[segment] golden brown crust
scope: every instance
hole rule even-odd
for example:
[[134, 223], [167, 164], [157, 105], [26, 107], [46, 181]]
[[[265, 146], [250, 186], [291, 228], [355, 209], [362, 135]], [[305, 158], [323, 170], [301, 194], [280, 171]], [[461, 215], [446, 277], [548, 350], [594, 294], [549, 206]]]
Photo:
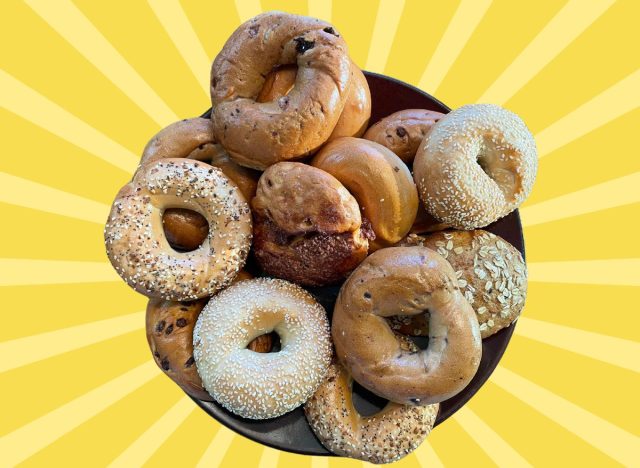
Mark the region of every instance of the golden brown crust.
[[212, 401], [211, 397], [203, 387], [201, 379], [197, 371], [193, 355], [192, 333], [198, 316], [208, 300], [207, 298], [191, 302], [175, 302], [154, 298], [149, 300], [146, 312], [146, 330], [147, 340], [156, 363], [160, 369], [183, 389], [188, 395], [201, 400]]
[[[322, 444], [334, 454], [379, 464], [399, 460], [413, 451], [423, 442], [433, 427], [439, 408], [438, 404], [422, 406], [409, 406], [390, 402], [378, 413], [365, 417], [361, 416], [354, 407], [352, 399], [352, 385], [353, 381], [344, 367], [335, 361], [330, 367], [325, 381], [304, 406], [305, 414], [311, 428]], [[408, 338], [398, 337], [402, 349], [417, 352], [417, 348]]]
[[[524, 306], [527, 290], [527, 275], [526, 266], [520, 252], [504, 239], [489, 232], [481, 230], [467, 231], [452, 231], [434, 233], [426, 236], [410, 236], [401, 243], [405, 245], [418, 245], [428, 247], [435, 250], [446, 258], [456, 272], [459, 287], [476, 312], [482, 338], [486, 338], [507, 327], [518, 318]], [[422, 315], [409, 318], [404, 316], [400, 321], [404, 326], [392, 327], [403, 333], [418, 335], [427, 334], [426, 321]]]
[[140, 163], [141, 166], [160, 159], [173, 158], [187, 158], [194, 151], [206, 144], [210, 144], [214, 143], [213, 127], [210, 119], [200, 118], [185, 119], [175, 122], [164, 128], [153, 137], [147, 144], [144, 149]]
[[370, 220], [378, 243], [390, 245], [399, 241], [408, 233], [415, 219], [419, 203], [417, 191], [410, 172], [405, 164], [391, 151], [379, 144], [363, 139], [343, 137], [329, 143], [312, 159], [311, 164], [331, 174], [349, 190], [357, 200], [363, 211], [364, 216]]
[[537, 152], [534, 139], [524, 123], [517, 115], [498, 106], [489, 104], [475, 104], [461, 107], [444, 116], [432, 129], [424, 139], [417, 152], [413, 168], [421, 199], [427, 211], [440, 221], [457, 229], [473, 229], [483, 227], [510, 213], [524, 201], [532, 189], [537, 169]]
[[[478, 323], [473, 310], [458, 288], [455, 273], [446, 260], [435, 252], [425, 247], [391, 247], [374, 252], [351, 274], [340, 290], [333, 314], [332, 333], [337, 356], [357, 382], [380, 396], [401, 404], [423, 405], [440, 402], [458, 393], [471, 381], [479, 366], [482, 348]], [[418, 353], [406, 353], [384, 318], [394, 315], [416, 315], [430, 311], [429, 347]]]
[[430, 131], [434, 124], [440, 120], [444, 114], [430, 110], [418, 109], [405, 109], [392, 114], [382, 119], [370, 127], [365, 133], [363, 138], [376, 142], [386, 147], [395, 153], [401, 160], [407, 164], [411, 164], [418, 148], [425, 135]]
[[356, 201], [334, 176], [319, 169], [299, 163], [283, 162], [269, 167], [260, 178], [256, 195], [252, 202], [255, 217], [253, 247], [256, 258], [262, 269], [271, 275], [309, 286], [319, 286], [334, 283], [342, 279], [366, 257], [368, 250], [368, 239], [374, 236], [366, 221], [364, 225]]
[[[211, 76], [212, 118], [215, 136], [235, 161], [244, 166], [261, 169], [280, 161], [302, 158], [312, 153], [326, 141], [338, 121], [346, 100], [351, 69], [346, 44], [329, 24], [316, 19], [277, 12], [269, 12], [257, 16], [243, 24], [234, 32], [214, 61]], [[267, 75], [276, 65], [298, 64], [298, 71], [295, 86], [288, 95], [275, 101], [260, 103], [256, 101]]]

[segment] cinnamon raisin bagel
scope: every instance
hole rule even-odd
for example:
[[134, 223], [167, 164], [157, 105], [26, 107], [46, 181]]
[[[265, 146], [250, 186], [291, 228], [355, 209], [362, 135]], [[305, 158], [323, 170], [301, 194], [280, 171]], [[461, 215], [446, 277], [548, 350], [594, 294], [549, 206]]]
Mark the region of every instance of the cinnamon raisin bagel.
[[[472, 308], [458, 287], [458, 281], [454, 271], [447, 261], [433, 250], [423, 247], [392, 247], [376, 251], [361, 263], [342, 286], [335, 305], [332, 324], [332, 335], [337, 356], [358, 383], [380, 396], [400, 404], [423, 405], [441, 402], [457, 394], [471, 381], [479, 366], [482, 350], [478, 321]], [[404, 351], [385, 318], [395, 315], [417, 315], [429, 311], [429, 341], [427, 349], [414, 353]]]
[[254, 250], [255, 256], [262, 269], [271, 275], [309, 286], [319, 286], [333, 283], [342, 279], [366, 257], [368, 250], [368, 240], [374, 237], [373, 233], [361, 217], [357, 202], [340, 182], [324, 171], [301, 163], [283, 162], [269, 167], [260, 178], [256, 195], [252, 202], [254, 217]]
[[[216, 140], [222, 144], [236, 162], [244, 166], [263, 170], [276, 162], [301, 158], [316, 151], [331, 134], [343, 110], [348, 93], [351, 69], [346, 43], [330, 24], [316, 19], [279, 12], [269, 12], [257, 16], [241, 25], [231, 36], [213, 62], [211, 76], [212, 118]], [[295, 85], [289, 94], [275, 101], [259, 103], [257, 98], [263, 87], [267, 75], [277, 66], [295, 64], [298, 68]]]
[[406, 109], [394, 113], [382, 119], [370, 127], [362, 138], [376, 142], [386, 147], [395, 153], [401, 160], [407, 164], [412, 164], [417, 150], [425, 135], [431, 130], [432, 126], [442, 118], [444, 114], [430, 110], [420, 109]]

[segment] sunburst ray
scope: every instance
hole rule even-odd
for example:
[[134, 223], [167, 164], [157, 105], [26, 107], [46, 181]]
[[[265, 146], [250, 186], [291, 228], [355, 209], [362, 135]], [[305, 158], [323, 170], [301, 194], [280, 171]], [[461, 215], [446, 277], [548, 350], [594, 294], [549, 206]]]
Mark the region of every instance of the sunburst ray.
[[435, 93], [451, 67], [478, 25], [491, 4], [491, 0], [461, 0], [457, 9], [429, 62], [426, 67], [420, 80], [418, 86], [428, 92]]
[[525, 227], [526, 227], [595, 212], [612, 208], [640, 202], [640, 193], [637, 189], [640, 184], [640, 171], [629, 175], [595, 185], [532, 205], [521, 208], [520, 213]]
[[178, 0], [149, 0], [148, 2], [158, 19], [169, 35], [192, 72], [197, 81], [201, 86], [206, 96], [209, 96], [209, 87], [206, 78], [209, 74], [210, 60], [202, 44]]
[[521, 317], [516, 328], [516, 334], [530, 339], [579, 354], [640, 373], [640, 363], [637, 358], [640, 354], [640, 343], [629, 340], [597, 333], [525, 317]]
[[235, 436], [234, 432], [220, 425], [214, 437], [197, 464], [197, 468], [207, 468], [220, 466]]
[[477, 101], [482, 102], [489, 102], [497, 104], [503, 104], [550, 62], [577, 37], [595, 21], [613, 4], [615, 0], [602, 0], [585, 3], [579, 0], [572, 0], [563, 7], [502, 73]]
[[184, 396], [165, 413], [152, 425], [108, 466], [111, 468], [141, 466], [148, 460], [162, 443], [170, 437], [172, 433], [176, 430], [193, 411], [196, 408], [193, 402], [188, 396]]
[[429, 440], [425, 440], [414, 452], [416, 459], [421, 468], [444, 468], [444, 465], [433, 448], [432, 444], [429, 443]]
[[3, 461], [8, 466], [12, 466], [22, 461], [55, 441], [73, 429], [110, 406], [158, 375], [157, 368], [153, 362], [149, 361], [73, 400], [8, 434], [0, 439], [0, 451]]
[[83, 149], [113, 165], [127, 172], [133, 171], [136, 167], [138, 158], [135, 154], [40, 94], [4, 71], [0, 69], [0, 104], [8, 110]]
[[554, 262], [533, 262], [527, 264], [529, 280], [536, 282], [613, 285], [628, 286], [640, 286], [640, 259], [628, 258], [626, 259], [586, 260]]
[[236, 8], [238, 12], [241, 22], [244, 22], [255, 16], [256, 16], [262, 12], [262, 8], [259, 0], [235, 0]]
[[527, 461], [521, 455], [467, 406], [464, 406], [455, 413], [454, 417], [463, 428], [485, 451], [498, 466], [519, 467], [528, 467], [533, 466]]
[[640, 438], [623, 430], [607, 421], [538, 385], [499, 365], [490, 378], [493, 382], [523, 402], [539, 411], [555, 422], [609, 456], [626, 466], [633, 465], [637, 460], [637, 454], [640, 447]]
[[381, 0], [379, 4], [376, 19], [365, 68], [370, 71], [382, 73], [385, 69], [388, 58], [400, 19], [404, 9], [405, 1], [385, 0]]
[[88, 323], [16, 339], [10, 341], [0, 342], [0, 354], [4, 357], [0, 362], [0, 373], [38, 361], [134, 331], [144, 327], [144, 312], [137, 312], [122, 316]]
[[0, 185], [4, 189], [0, 193], [0, 202], [38, 210], [100, 224], [104, 224], [109, 212], [109, 206], [80, 196], [8, 174], [0, 172]]
[[539, 157], [543, 157], [563, 146], [624, 114], [637, 108], [640, 104], [640, 70], [631, 74], [552, 124], [535, 135], [539, 153]]
[[313, 456], [311, 459], [311, 467], [314, 468], [329, 468], [329, 461], [328, 457], [320, 456]]
[[280, 451], [269, 447], [265, 446], [262, 452], [262, 454], [257, 468], [277, 468], [278, 462], [280, 455]]
[[119, 277], [108, 262], [92, 262], [45, 260], [17, 259], [0, 259], [0, 286], [16, 286], [48, 284], [104, 282], [120, 281]]
[[308, 11], [310, 16], [322, 19], [326, 21], [332, 21], [332, 0], [308, 0]]
[[26, 0], [26, 4], [30, 6], [34, 11], [76, 49], [157, 123], [162, 127], [179, 118], [168, 106], [88, 19], [82, 13], [78, 8], [69, 1], [62, 1], [53, 3], [45, 0]]

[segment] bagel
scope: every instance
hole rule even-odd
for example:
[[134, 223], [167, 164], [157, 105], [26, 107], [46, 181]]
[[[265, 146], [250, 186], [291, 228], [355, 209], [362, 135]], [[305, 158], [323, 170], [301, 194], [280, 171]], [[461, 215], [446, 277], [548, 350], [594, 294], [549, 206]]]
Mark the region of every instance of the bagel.
[[406, 109], [394, 113], [382, 119], [370, 127], [362, 138], [376, 142], [386, 147], [395, 153], [401, 160], [407, 164], [412, 164], [417, 150], [425, 135], [430, 131], [434, 124], [440, 120], [444, 114], [434, 111], [422, 109]]
[[524, 123], [517, 115], [498, 106], [489, 104], [476, 104], [464, 106], [449, 113], [435, 124], [418, 149], [414, 163], [414, 176], [423, 203], [428, 212], [440, 221], [457, 229], [474, 229], [486, 226], [516, 209], [528, 196], [535, 180], [537, 168], [537, 153], [534, 139]]
[[[519, 251], [504, 239], [484, 230], [452, 231], [439, 232], [424, 236], [410, 236], [401, 244], [423, 246], [433, 249], [446, 258], [456, 272], [458, 285], [475, 311], [480, 325], [481, 338], [486, 338], [513, 323], [520, 315], [525, 303], [527, 290], [527, 274], [526, 265]], [[423, 316], [413, 316], [402, 319], [404, 327], [392, 327], [403, 333], [415, 335], [425, 335], [427, 331], [427, 319]]]
[[[109, 259], [120, 276], [133, 288], [144, 295], [180, 301], [197, 299], [212, 295], [229, 284], [244, 263], [249, 250], [252, 226], [249, 207], [236, 185], [227, 178], [220, 170], [202, 162], [186, 159], [162, 159], [143, 166], [135, 175], [133, 181], [123, 187], [117, 195], [112, 207], [105, 229], [105, 242]], [[162, 212], [167, 208], [183, 208], [198, 212], [206, 219], [209, 229], [207, 240], [194, 251], [181, 253], [172, 249], [168, 243], [162, 227]]]
[[[212, 119], [215, 136], [236, 162], [244, 166], [262, 170], [277, 162], [302, 158], [316, 151], [331, 134], [344, 108], [351, 76], [351, 66], [346, 44], [330, 24], [316, 19], [279, 12], [269, 12], [257, 16], [241, 25], [231, 36], [213, 62], [211, 74]], [[296, 64], [298, 68], [295, 85], [288, 95], [275, 101], [260, 103], [256, 100], [262, 89], [267, 75], [277, 66]]]
[[[370, 416], [361, 416], [354, 407], [352, 399], [352, 387], [353, 381], [343, 366], [335, 362], [329, 368], [326, 379], [304, 406], [305, 414], [310, 427], [323, 445], [334, 454], [378, 464], [397, 461], [415, 450], [425, 439], [433, 427], [439, 408], [438, 404], [422, 406], [409, 406], [390, 402], [379, 412]], [[398, 337], [403, 351], [418, 352], [417, 348], [408, 338]]]
[[[215, 400], [228, 410], [244, 418], [257, 419], [273, 418], [286, 413], [303, 404], [315, 391], [324, 379], [331, 360], [331, 346], [329, 326], [325, 311], [309, 294], [298, 286], [282, 280], [263, 278], [241, 281], [231, 286], [212, 298], [199, 316], [193, 334], [195, 364], [205, 388]], [[246, 349], [248, 343], [256, 337], [274, 331], [280, 336], [281, 350], [276, 353], [259, 354]]]
[[[331, 141], [337, 138], [345, 136], [358, 137], [363, 135], [367, 127], [371, 113], [371, 96], [367, 80], [363, 73], [355, 63], [351, 62], [351, 77], [347, 96], [344, 108], [337, 123], [327, 141]], [[274, 70], [267, 75], [263, 88], [257, 98], [257, 102], [266, 102], [273, 101], [288, 94], [296, 82], [297, 66], [289, 65]]]
[[308, 286], [320, 286], [340, 281], [364, 259], [368, 252], [368, 242], [374, 235], [367, 222], [363, 223], [357, 202], [340, 182], [328, 173], [314, 167], [294, 162], [281, 162], [269, 167], [260, 178], [256, 195], [252, 202], [254, 217], [254, 254], [261, 268], [270, 275]]
[[210, 119], [203, 118], [199, 118], [186, 119], [175, 122], [169, 125], [153, 136], [144, 148], [140, 163], [140, 166], [162, 159], [171, 158], [185, 158], [189, 157], [191, 153], [204, 145], [214, 143], [213, 127]]
[[343, 137], [335, 140], [324, 146], [311, 162], [312, 165], [329, 173], [341, 182], [355, 197], [362, 209], [364, 216], [368, 218], [376, 235], [376, 242], [389, 245], [398, 242], [409, 232], [416, 217], [419, 201], [416, 187], [407, 166], [391, 151], [378, 143], [356, 138]]
[[[423, 405], [441, 402], [457, 394], [471, 381], [479, 366], [482, 350], [478, 321], [472, 308], [458, 288], [455, 272], [443, 257], [426, 247], [392, 247], [375, 251], [351, 274], [340, 290], [333, 313], [332, 334], [337, 356], [356, 381], [379, 396], [400, 404]], [[429, 347], [417, 353], [404, 351], [385, 318], [394, 315], [417, 315], [429, 310]]]

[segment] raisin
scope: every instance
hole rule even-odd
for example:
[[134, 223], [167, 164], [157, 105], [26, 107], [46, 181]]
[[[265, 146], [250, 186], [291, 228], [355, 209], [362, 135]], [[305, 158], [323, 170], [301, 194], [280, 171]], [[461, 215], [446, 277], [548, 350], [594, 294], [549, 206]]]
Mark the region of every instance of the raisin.
[[334, 27], [327, 27], [323, 29], [323, 31], [329, 34], [331, 34], [339, 37], [339, 34], [332, 28]]
[[164, 330], [166, 323], [164, 320], [160, 320], [162, 321], [157, 322], [155, 329], [156, 333], [160, 333]]
[[165, 371], [171, 370], [170, 369], [170, 364], [168, 358], [164, 358], [161, 362], [162, 369]]
[[182, 328], [186, 326], [187, 324], [187, 320], [184, 318], [180, 318], [176, 321], [176, 325], [180, 328]]
[[306, 40], [302, 37], [298, 37], [293, 39], [296, 43], [296, 50], [299, 54], [303, 54], [308, 50], [312, 49], [315, 45], [315, 41], [308, 41]]
[[166, 328], [165, 333], [167, 335], [171, 334], [174, 328], [173, 324], [170, 325]]
[[401, 138], [407, 135], [407, 132], [405, 128], [403, 127], [397, 127], [396, 130], [396, 134]]

